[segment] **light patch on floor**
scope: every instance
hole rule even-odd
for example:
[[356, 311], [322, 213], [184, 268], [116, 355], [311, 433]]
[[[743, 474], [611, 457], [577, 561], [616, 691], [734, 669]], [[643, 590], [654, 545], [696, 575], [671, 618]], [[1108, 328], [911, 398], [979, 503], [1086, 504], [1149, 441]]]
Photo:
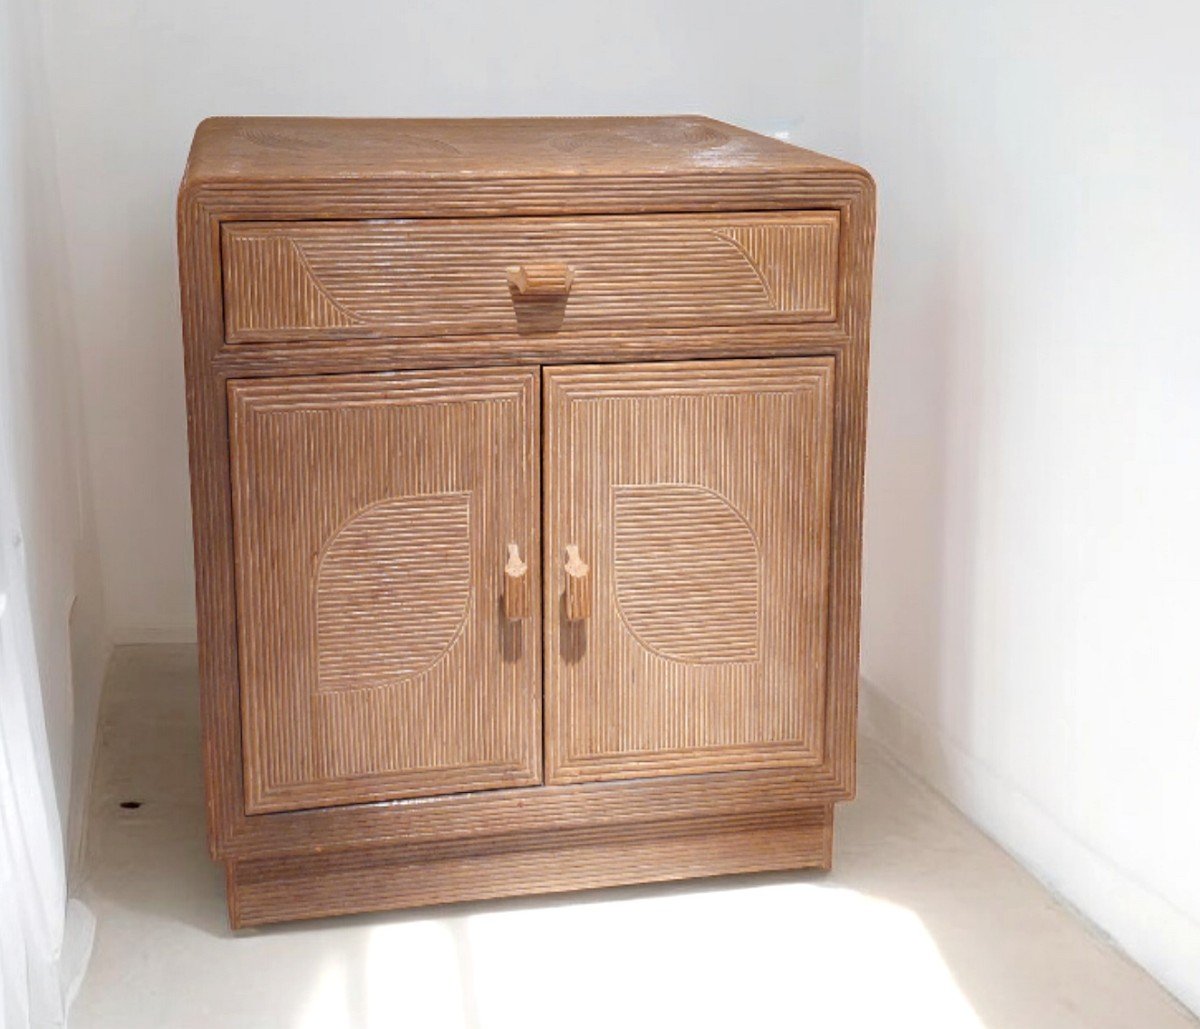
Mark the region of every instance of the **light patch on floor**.
[[118, 650], [102, 713], [83, 897], [99, 918], [92, 964], [72, 1014], [71, 1029], [188, 1029], [194, 1027], [487, 1029], [804, 1026], [819, 1029], [859, 1027], [1013, 1027], [1017, 1029], [1171, 1029], [1198, 1024], [1158, 985], [1054, 901], [1038, 883], [945, 803], [868, 745], [861, 755], [859, 800], [838, 810], [834, 872], [763, 875], [444, 907], [431, 910], [327, 920], [232, 933], [226, 924], [221, 869], [207, 859], [198, 739], [195, 652], [191, 647], [153, 646]]

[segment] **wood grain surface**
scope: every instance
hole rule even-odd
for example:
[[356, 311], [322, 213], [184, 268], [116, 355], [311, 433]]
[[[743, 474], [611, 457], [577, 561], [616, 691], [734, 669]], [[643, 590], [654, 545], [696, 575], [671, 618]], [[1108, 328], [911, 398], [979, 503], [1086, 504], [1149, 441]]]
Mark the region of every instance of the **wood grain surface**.
[[235, 928], [287, 920], [542, 893], [553, 893], [627, 884], [789, 869], [830, 868], [833, 820], [830, 807], [815, 807], [763, 815], [745, 813], [721, 819], [679, 820], [617, 828], [601, 827], [526, 837], [499, 837], [487, 841], [351, 851], [319, 855], [228, 862], [227, 883], [230, 920]]
[[768, 172], [783, 169], [801, 173], [845, 168], [843, 162], [703, 116], [667, 117], [583, 117], [440, 119], [213, 118], [200, 123], [189, 159], [188, 174], [193, 180], [220, 182], [309, 182], [328, 179], [350, 193], [365, 180], [438, 179], [459, 182], [501, 177], [590, 178], [600, 175], [664, 175], [697, 174], [713, 177], [728, 171]]

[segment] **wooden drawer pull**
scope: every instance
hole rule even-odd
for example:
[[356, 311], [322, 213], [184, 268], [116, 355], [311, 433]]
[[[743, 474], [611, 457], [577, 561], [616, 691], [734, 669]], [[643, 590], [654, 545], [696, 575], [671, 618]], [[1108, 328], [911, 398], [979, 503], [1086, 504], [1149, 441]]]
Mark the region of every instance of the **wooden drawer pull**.
[[574, 277], [574, 270], [566, 264], [553, 263], [527, 264], [509, 267], [506, 272], [510, 289], [520, 297], [565, 297], [570, 291]]
[[530, 595], [528, 565], [521, 559], [518, 545], [510, 542], [507, 546], [507, 558], [504, 568], [503, 606], [505, 617], [509, 620], [521, 620], [530, 616]]
[[577, 545], [571, 544], [566, 547], [566, 557], [565, 570], [566, 574], [565, 605], [566, 617], [568, 621], [579, 621], [587, 619], [591, 612], [591, 588], [588, 565], [581, 559]]

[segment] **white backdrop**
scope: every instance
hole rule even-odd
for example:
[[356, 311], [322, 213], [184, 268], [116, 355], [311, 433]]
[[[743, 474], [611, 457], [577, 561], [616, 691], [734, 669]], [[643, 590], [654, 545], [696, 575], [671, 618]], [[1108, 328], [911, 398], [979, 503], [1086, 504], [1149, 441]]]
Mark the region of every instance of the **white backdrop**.
[[1195, 317], [1200, 285], [1200, 69], [1200, 8], [1183, 1], [977, 4], [870, 0], [864, 38], [863, 159], [879, 179], [881, 197], [869, 447], [864, 662], [868, 723], [987, 830], [1200, 1011], [1200, 650], [1200, 338]]
[[104, 653], [100, 588], [90, 560], [96, 549], [78, 460], [78, 381], [62, 275], [63, 241], [38, 18], [33, 0], [10, 0], [0, 6], [0, 1025], [8, 1029], [61, 1024], [70, 987], [76, 982], [90, 947], [91, 916], [80, 904], [67, 905], [66, 855], [72, 779], [84, 778], [72, 762], [76, 736], [90, 743]]

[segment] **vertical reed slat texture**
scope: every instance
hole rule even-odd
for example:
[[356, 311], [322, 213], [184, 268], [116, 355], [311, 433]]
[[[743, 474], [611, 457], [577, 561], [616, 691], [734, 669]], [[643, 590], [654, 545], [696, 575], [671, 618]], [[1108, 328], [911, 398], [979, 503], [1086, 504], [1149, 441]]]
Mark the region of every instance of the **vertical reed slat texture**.
[[[545, 376], [546, 715], [548, 782], [564, 782], [818, 763], [823, 751], [834, 381], [834, 358], [546, 368]], [[577, 623], [560, 616], [560, 595], [570, 586], [556, 556], [575, 544], [591, 568], [593, 599], [591, 617]]]
[[247, 811], [259, 812], [526, 784], [540, 781], [540, 693], [535, 625], [500, 618], [507, 544], [514, 539], [529, 552], [537, 547], [538, 373], [521, 370], [475, 371], [229, 383]]

